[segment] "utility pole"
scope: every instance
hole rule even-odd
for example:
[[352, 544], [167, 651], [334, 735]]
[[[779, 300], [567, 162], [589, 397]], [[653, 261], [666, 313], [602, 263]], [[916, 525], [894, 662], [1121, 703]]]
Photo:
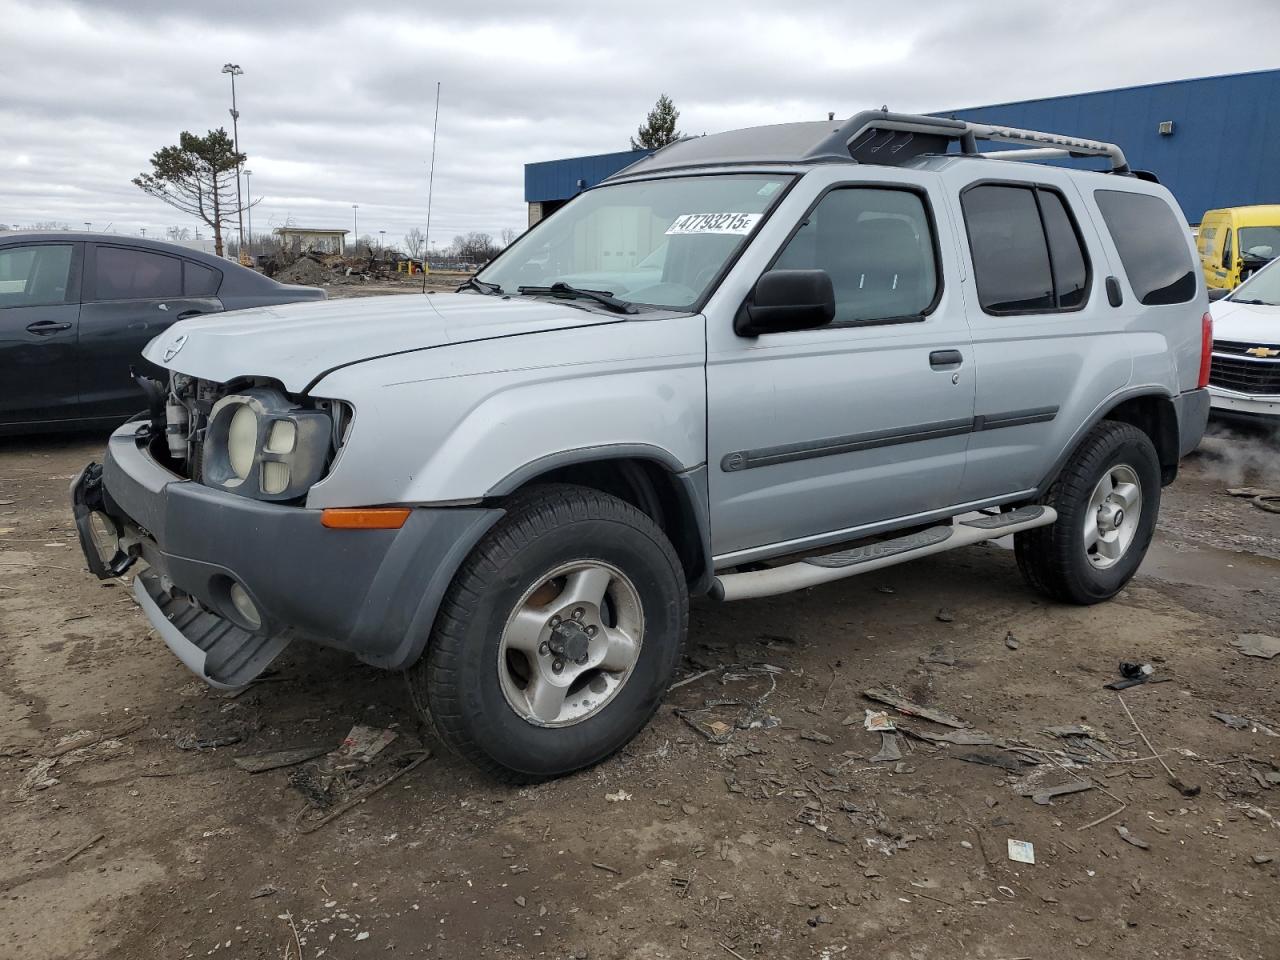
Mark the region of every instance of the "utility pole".
[[[230, 112], [233, 122], [233, 148], [239, 156], [238, 141], [238, 110], [236, 104], [235, 77], [244, 73], [238, 64], [226, 63], [220, 72], [231, 75], [232, 106]], [[236, 169], [236, 186], [238, 222], [239, 252], [244, 250], [244, 228], [243, 205], [241, 191], [241, 165], [237, 160]]]
[[385, 229], [381, 229], [383, 230], [379, 230], [380, 238], [380, 254], [385, 252]]
[[249, 199], [248, 212], [248, 253], [252, 262], [253, 254], [252, 246], [253, 242], [252, 223], [252, 207], [253, 203], [250, 183], [251, 183], [252, 170], [244, 170], [245, 184], [245, 192]]
[[352, 204], [353, 214], [353, 250], [358, 246], [359, 237], [358, 230], [358, 204]]

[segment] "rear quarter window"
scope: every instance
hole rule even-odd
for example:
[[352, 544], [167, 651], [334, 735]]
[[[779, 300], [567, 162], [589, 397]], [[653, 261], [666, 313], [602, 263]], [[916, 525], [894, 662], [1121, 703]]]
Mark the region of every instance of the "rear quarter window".
[[1094, 196], [1120, 257], [1135, 295], [1143, 305], [1163, 305], [1190, 301], [1196, 293], [1195, 266], [1186, 242], [1185, 228], [1166, 201], [1154, 195], [1099, 189]]

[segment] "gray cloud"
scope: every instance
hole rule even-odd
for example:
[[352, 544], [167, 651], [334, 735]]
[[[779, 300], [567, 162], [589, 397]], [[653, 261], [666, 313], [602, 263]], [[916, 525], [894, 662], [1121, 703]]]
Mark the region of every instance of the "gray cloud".
[[[443, 82], [432, 235], [443, 242], [460, 232], [523, 226], [522, 165], [528, 161], [622, 149], [659, 92], [668, 92], [682, 111], [681, 127], [691, 133], [851, 112], [869, 106], [935, 110], [1276, 65], [1273, 47], [1280, 7], [1251, 8], [1247, 30], [1225, 21], [1218, 27], [1193, 0], [1153, 2], [955, 0], [898, 5], [834, 0], [700, 4], [660, 0], [637, 4], [496, 0], [481, 7], [371, 9], [342, 0], [295, 3], [232, 0], [210, 3], [0, 0], [0, 224], [50, 220], [152, 234], [185, 220], [129, 184], [156, 148], [175, 141], [179, 131], [228, 126], [229, 83], [219, 68], [230, 59], [246, 70], [238, 82], [242, 148], [250, 155], [257, 230], [285, 222], [347, 226], [358, 202], [361, 232], [386, 230], [389, 240], [424, 222], [434, 83]], [[1230, 49], [1232, 57], [1205, 70], [1208, 52]]]

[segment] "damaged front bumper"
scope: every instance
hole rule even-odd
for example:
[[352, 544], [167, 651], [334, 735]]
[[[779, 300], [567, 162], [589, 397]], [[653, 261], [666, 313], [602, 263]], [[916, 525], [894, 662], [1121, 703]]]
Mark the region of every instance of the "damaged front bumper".
[[415, 508], [401, 528], [393, 530], [342, 530], [323, 527], [320, 510], [260, 501], [203, 486], [171, 472], [150, 454], [150, 425], [131, 421], [111, 435], [103, 465], [89, 464], [72, 484], [72, 502], [81, 544], [90, 570], [101, 579], [118, 576], [140, 560], [147, 565], [136, 577], [135, 595], [146, 616], [175, 654], [191, 669], [214, 686], [237, 687], [255, 678], [295, 638], [350, 651], [368, 663], [392, 669], [406, 668], [422, 653], [443, 594], [462, 560], [503, 511], [484, 507]]

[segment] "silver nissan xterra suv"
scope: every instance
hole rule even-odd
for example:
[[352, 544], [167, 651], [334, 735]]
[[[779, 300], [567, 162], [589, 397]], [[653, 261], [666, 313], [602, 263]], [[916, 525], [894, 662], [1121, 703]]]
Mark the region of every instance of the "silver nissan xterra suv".
[[[154, 383], [152, 408], [112, 434], [103, 464], [89, 464], [72, 485], [75, 516], [91, 571], [116, 577], [141, 559], [134, 594], [153, 625], [183, 663], [216, 687], [248, 684], [295, 638], [348, 650], [367, 663], [407, 672], [418, 701], [447, 745], [499, 778], [530, 782], [597, 763], [632, 739], [655, 712], [681, 659], [691, 593], [731, 602], [801, 589], [1013, 533], [1018, 565], [1032, 586], [1058, 601], [1088, 605], [1114, 596], [1136, 571], [1152, 538], [1162, 491], [1206, 426], [1211, 329], [1190, 231], [1172, 196], [1110, 144], [932, 117], [867, 111], [845, 121], [782, 124], [677, 141], [616, 174], [534, 227], [453, 294], [299, 303], [177, 323], [149, 344], [144, 356], [170, 371], [169, 384]], [[1029, 162], [1069, 156], [1105, 157], [1107, 173]], [[978, 139], [1021, 145], [983, 155]]]

